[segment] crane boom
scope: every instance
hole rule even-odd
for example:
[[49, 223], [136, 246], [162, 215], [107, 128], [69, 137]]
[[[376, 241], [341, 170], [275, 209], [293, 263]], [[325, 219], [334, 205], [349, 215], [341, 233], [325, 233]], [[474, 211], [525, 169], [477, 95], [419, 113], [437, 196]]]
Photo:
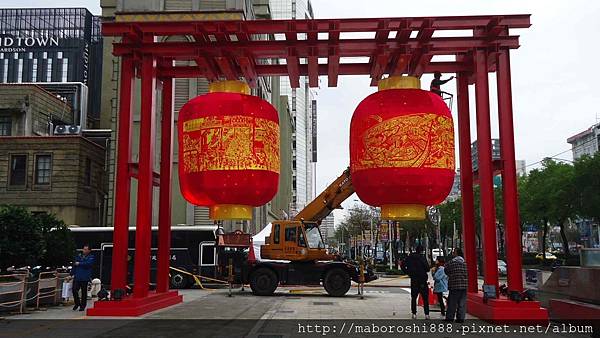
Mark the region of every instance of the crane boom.
[[340, 208], [343, 201], [344, 201], [354, 193], [354, 190], [351, 179], [350, 168], [347, 168], [337, 179], [332, 182], [329, 186], [294, 217], [294, 220], [299, 220], [319, 222], [329, 215], [334, 209]]

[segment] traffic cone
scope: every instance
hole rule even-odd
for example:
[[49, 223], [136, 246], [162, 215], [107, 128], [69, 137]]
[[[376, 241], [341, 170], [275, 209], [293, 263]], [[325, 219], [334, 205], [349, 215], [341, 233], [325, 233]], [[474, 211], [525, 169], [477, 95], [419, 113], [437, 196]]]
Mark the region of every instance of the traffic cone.
[[250, 243], [248, 259], [247, 258], [248, 262], [254, 262], [256, 261], [256, 257], [254, 252], [254, 248], [253, 243], [251, 238]]
[[[435, 294], [433, 293], [432, 288], [428, 286], [428, 299], [429, 305], [436, 305], [437, 303], [437, 298]], [[418, 296], [418, 306], [424, 307], [423, 306], [424, 304], [420, 293]]]

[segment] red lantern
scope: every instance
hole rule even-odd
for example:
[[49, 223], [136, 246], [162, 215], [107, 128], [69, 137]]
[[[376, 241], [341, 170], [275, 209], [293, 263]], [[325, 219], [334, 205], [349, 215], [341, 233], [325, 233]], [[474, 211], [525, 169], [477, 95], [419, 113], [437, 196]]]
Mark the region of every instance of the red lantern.
[[264, 205], [274, 197], [278, 188], [280, 165], [278, 112], [268, 102], [257, 97], [248, 95], [250, 90], [247, 84], [239, 81], [223, 81], [210, 84], [209, 93], [192, 99], [181, 108], [178, 119], [179, 169], [180, 188], [184, 198], [192, 204], [210, 207], [209, 217], [216, 220], [233, 219], [252, 219], [252, 206]]
[[390, 220], [404, 220], [425, 219], [425, 206], [438, 204], [443, 201], [450, 191], [453, 183], [455, 164], [453, 123], [451, 113], [442, 99], [434, 93], [420, 89], [420, 79], [412, 77], [391, 77], [380, 81], [379, 91], [365, 98], [357, 107], [352, 118], [350, 132], [350, 163], [353, 185], [357, 194], [362, 201], [372, 206], [381, 206], [382, 218]]

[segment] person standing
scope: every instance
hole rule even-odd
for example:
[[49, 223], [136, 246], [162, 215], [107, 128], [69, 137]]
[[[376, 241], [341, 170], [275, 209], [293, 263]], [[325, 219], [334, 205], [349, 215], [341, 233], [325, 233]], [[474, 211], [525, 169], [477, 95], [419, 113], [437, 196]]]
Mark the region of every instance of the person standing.
[[[75, 304], [73, 308], [75, 312], [79, 307], [79, 311], [84, 311], [87, 304], [87, 294], [88, 284], [91, 279], [93, 265], [96, 258], [91, 253], [90, 245], [85, 244], [82, 249], [82, 253], [75, 257], [73, 266], [71, 272], [73, 276], [73, 285], [72, 290]], [[79, 295], [79, 291], [81, 291], [81, 299]]]
[[444, 292], [448, 292], [448, 277], [445, 273], [444, 265], [445, 261], [442, 256], [438, 256], [436, 260], [436, 266], [432, 272], [432, 276], [434, 280], [434, 288], [433, 292], [437, 295], [437, 299], [439, 304], [441, 313], [441, 317], [445, 318], [445, 309], [443, 296]]
[[403, 271], [408, 274], [411, 280], [411, 304], [412, 320], [417, 318], [417, 298], [420, 293], [424, 306], [425, 319], [430, 319], [429, 312], [429, 291], [427, 282], [428, 280], [428, 276], [429, 266], [425, 257], [423, 254], [423, 247], [420, 245], [416, 247], [416, 251], [407, 257], [404, 261], [402, 268]]
[[435, 72], [434, 75], [434, 79], [431, 81], [430, 86], [430, 91], [442, 97], [443, 94], [446, 94], [451, 95], [451, 94], [444, 91], [442, 91], [441, 86], [454, 79], [454, 76], [452, 76], [446, 80], [442, 80], [441, 77], [441, 73], [439, 72]]
[[468, 280], [467, 277], [467, 268], [462, 251], [459, 247], [454, 250], [454, 258], [445, 264], [444, 272], [448, 277], [448, 286], [449, 294], [445, 321], [454, 321], [456, 317], [456, 322], [460, 323], [464, 322], [466, 310], [466, 296]]

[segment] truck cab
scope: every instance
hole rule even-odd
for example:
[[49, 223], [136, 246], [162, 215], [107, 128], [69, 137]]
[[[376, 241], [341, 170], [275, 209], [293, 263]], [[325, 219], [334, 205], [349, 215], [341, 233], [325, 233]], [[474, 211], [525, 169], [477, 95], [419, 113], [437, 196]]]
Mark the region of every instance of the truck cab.
[[270, 236], [265, 239], [265, 244], [261, 246], [261, 257], [268, 259], [279, 260], [287, 260], [300, 262], [304, 262], [322, 260], [332, 260], [336, 257], [328, 253], [325, 245], [317, 222], [311, 222], [292, 220], [281, 220], [273, 223]]

